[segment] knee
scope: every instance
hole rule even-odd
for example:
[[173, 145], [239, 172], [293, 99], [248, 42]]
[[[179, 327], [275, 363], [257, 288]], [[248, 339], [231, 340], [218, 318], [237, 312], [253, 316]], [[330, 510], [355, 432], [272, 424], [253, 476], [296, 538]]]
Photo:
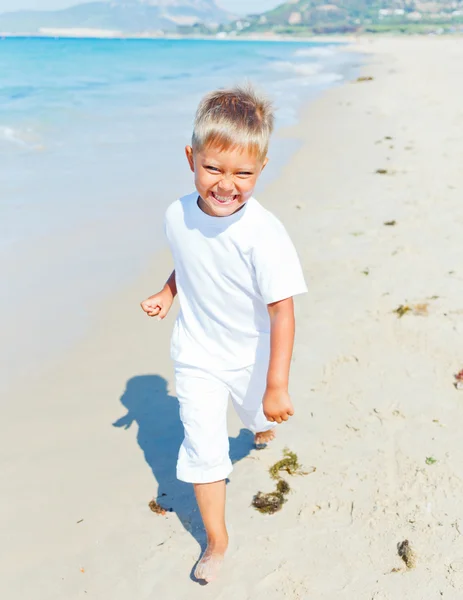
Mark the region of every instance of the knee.
[[180, 480], [191, 483], [209, 483], [227, 478], [232, 470], [232, 464], [229, 457], [228, 444], [219, 446], [210, 445], [204, 441], [193, 444], [184, 442], [180, 449], [177, 465], [177, 476]]
[[213, 440], [205, 436], [196, 439], [192, 439], [186, 436], [181, 448], [181, 453], [185, 455], [185, 458], [191, 465], [201, 469], [213, 469], [221, 465], [226, 462], [229, 456], [229, 446], [228, 437], [224, 440], [217, 439]]

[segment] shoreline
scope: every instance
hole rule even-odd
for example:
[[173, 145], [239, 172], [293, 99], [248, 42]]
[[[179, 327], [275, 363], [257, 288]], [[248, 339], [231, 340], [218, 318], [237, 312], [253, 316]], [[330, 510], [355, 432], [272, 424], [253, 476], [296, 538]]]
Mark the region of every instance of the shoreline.
[[272, 33], [267, 34], [257, 34], [234, 36], [207, 35], [155, 34], [125, 34], [119, 31], [99, 30], [95, 32], [78, 29], [73, 30], [61, 29], [54, 29], [49, 32], [21, 33], [4, 32], [0, 31], [0, 40], [5, 39], [63, 39], [86, 40], [118, 40], [122, 41], [139, 40], [151, 40], [182, 41], [189, 40], [231, 42], [282, 42], [299, 43], [303, 42], [340, 43], [368, 42], [372, 40], [396, 39], [407, 39], [437, 37], [441, 39], [457, 39], [463, 37], [463, 31], [437, 33], [433, 32], [414, 33], [388, 31], [375, 33], [369, 32], [324, 34], [301, 36], [276, 34]]
[[126, 34], [120, 32], [96, 35], [88, 33], [88, 35], [68, 33], [64, 30], [57, 30], [52, 33], [18, 33], [0, 32], [0, 40], [5, 39], [64, 39], [87, 40], [119, 40], [123, 41], [138, 40], [151, 40], [182, 41], [186, 40], [205, 41], [234, 42], [245, 42], [249, 41], [260, 42], [291, 42], [295, 43], [308, 42], [320, 42], [349, 43], [363, 37], [350, 34], [343, 35], [339, 34], [314, 36], [303, 36], [299, 37], [291, 36], [285, 36], [277, 34], [273, 35], [231, 36], [225, 37], [193, 35], [184, 36], [177, 34], [162, 35]]
[[463, 37], [463, 31], [437, 33], [433, 32], [411, 33], [390, 31], [374, 33], [369, 32], [324, 34], [301, 36], [274, 34], [258, 34], [234, 36], [206, 35], [192, 35], [170, 34], [163, 35], [151, 34], [125, 34], [121, 32], [114, 32], [103, 30], [97, 33], [87, 32], [83, 30], [75, 30], [57, 29], [49, 32], [29, 33], [24, 32], [20, 33], [4, 32], [0, 31], [0, 41], [8, 39], [45, 39], [94, 40], [115, 40], [124, 41], [139, 40], [194, 41], [234, 42], [264, 42], [287, 43], [323, 43], [344, 44], [369, 43], [374, 40], [407, 39], [423, 39], [435, 37], [442, 39], [457, 39]]
[[[9, 555], [5, 563], [10, 600], [26, 597], [33, 585], [37, 598], [78, 600], [86, 592], [119, 600], [150, 597], [154, 593], [165, 600], [211, 598], [253, 600], [360, 598], [422, 600], [424, 593], [451, 595], [461, 584], [458, 499], [463, 491], [459, 423], [463, 415], [459, 394], [451, 384], [461, 351], [461, 223], [457, 190], [463, 181], [458, 157], [463, 145], [454, 128], [461, 127], [457, 76], [462, 52], [452, 39], [372, 39], [358, 49], [372, 54], [362, 71], [375, 79], [360, 84], [348, 82], [328, 90], [304, 108], [300, 122], [283, 134], [299, 136], [303, 145], [258, 198], [283, 220], [299, 251], [309, 280], [309, 297], [296, 303], [298, 323], [291, 387], [297, 416], [281, 429], [275, 443], [264, 452], [254, 452], [235, 415], [230, 412], [230, 432], [237, 461], [228, 490], [228, 512], [234, 544], [220, 582], [203, 590], [187, 578], [199, 552], [197, 520], [187, 489], [176, 484], [172, 469], [179, 435], [168, 346], [173, 315], [161, 323], [148, 320], [137, 306], [140, 300], [168, 276], [172, 264], [167, 252], [152, 258], [152, 266], [107, 307], [90, 335], [39, 377], [24, 384], [12, 397], [2, 435], [8, 452], [3, 466], [8, 474], [4, 514], [8, 514]], [[291, 480], [293, 493], [281, 513], [264, 518], [249, 507], [253, 493], [271, 487], [267, 471], [288, 444], [305, 467], [317, 466], [316, 474]], [[395, 545], [408, 538], [419, 554], [419, 566], [415, 571], [390, 573], [401, 566]], [[397, 317], [392, 310], [402, 303], [427, 303], [427, 315]], [[161, 499], [176, 510], [163, 517], [151, 514], [146, 504], [158, 493], [168, 494]], [[111, 427], [128, 414], [135, 420], [129, 429]], [[429, 467], [425, 458], [435, 456], [437, 463]]]

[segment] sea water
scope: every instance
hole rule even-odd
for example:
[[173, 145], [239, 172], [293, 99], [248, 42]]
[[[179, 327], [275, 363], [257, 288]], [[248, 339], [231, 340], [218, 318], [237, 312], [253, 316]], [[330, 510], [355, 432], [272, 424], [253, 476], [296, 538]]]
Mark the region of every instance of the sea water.
[[[351, 76], [359, 59], [335, 43], [199, 40], [118, 40], [7, 38], [0, 41], [0, 266], [3, 275], [0, 301], [1, 353], [0, 390], [16, 377], [36, 368], [44, 359], [58, 355], [88, 330], [95, 305], [139, 275], [155, 252], [163, 246], [162, 222], [165, 209], [175, 198], [191, 191], [192, 179], [184, 157], [184, 147], [190, 140], [195, 107], [203, 94], [212, 89], [250, 81], [266, 92], [276, 105], [277, 128], [296, 123], [299, 107], [322, 90]], [[298, 141], [275, 137], [270, 153], [271, 161], [263, 182], [278, 173], [278, 166], [288, 159]], [[152, 294], [162, 282], [153, 282]]]

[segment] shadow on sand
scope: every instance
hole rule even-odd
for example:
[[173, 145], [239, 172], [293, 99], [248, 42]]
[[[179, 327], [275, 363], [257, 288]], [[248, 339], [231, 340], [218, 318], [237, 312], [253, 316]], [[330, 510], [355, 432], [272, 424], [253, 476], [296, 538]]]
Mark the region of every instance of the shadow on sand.
[[[115, 422], [112, 426], [127, 429], [135, 422], [138, 426], [137, 441], [158, 484], [158, 494], [156, 499], [162, 506], [175, 512], [183, 526], [197, 541], [203, 550], [205, 546], [205, 536], [192, 485], [181, 482], [176, 479], [176, 463], [179, 448], [183, 440], [183, 428], [179, 416], [178, 403], [176, 397], [169, 395], [166, 380], [158, 375], [142, 375], [131, 378], [127, 383], [125, 391], [120, 400], [122, 404], [127, 410], [127, 414]], [[251, 432], [242, 428], [237, 438], [230, 438], [230, 457], [234, 463], [248, 456], [253, 446], [253, 436]]]

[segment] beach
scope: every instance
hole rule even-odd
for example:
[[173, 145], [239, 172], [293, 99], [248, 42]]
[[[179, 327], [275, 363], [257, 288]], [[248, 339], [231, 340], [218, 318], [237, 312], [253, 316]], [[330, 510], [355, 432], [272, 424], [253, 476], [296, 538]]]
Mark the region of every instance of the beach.
[[[298, 248], [310, 290], [296, 301], [297, 331], [290, 390], [297, 412], [267, 449], [257, 452], [234, 412], [229, 414], [231, 456], [235, 463], [228, 485], [227, 515], [232, 543], [219, 581], [204, 587], [190, 579], [204, 539], [190, 487], [175, 480], [176, 454], [182, 437], [168, 348], [174, 313], [161, 323], [146, 318], [138, 302], [159, 289], [173, 268], [167, 250], [154, 251], [148, 268], [133, 282], [94, 303], [91, 328], [58, 358], [46, 359], [37, 373], [24, 372], [5, 397], [1, 433], [3, 443], [0, 505], [2, 517], [2, 598], [43, 600], [111, 599], [318, 600], [460, 600], [463, 583], [463, 523], [460, 506], [463, 489], [463, 392], [454, 386], [454, 375], [462, 368], [463, 300], [462, 185], [463, 125], [461, 65], [463, 60], [462, 38], [360, 38], [351, 47], [363, 55], [363, 81], [352, 80], [327, 91], [305, 107], [298, 123], [277, 132], [283, 138], [298, 139], [298, 150], [257, 197], [282, 220]], [[281, 458], [285, 446], [296, 453], [307, 475], [286, 477], [292, 488], [285, 505], [274, 515], [260, 515], [250, 504], [255, 493], [275, 488], [267, 470]], [[417, 556], [416, 568], [407, 569], [396, 547], [407, 539]], [[147, 505], [154, 497], [168, 512], [155, 515]], [[27, 345], [28, 328], [17, 329]]]

